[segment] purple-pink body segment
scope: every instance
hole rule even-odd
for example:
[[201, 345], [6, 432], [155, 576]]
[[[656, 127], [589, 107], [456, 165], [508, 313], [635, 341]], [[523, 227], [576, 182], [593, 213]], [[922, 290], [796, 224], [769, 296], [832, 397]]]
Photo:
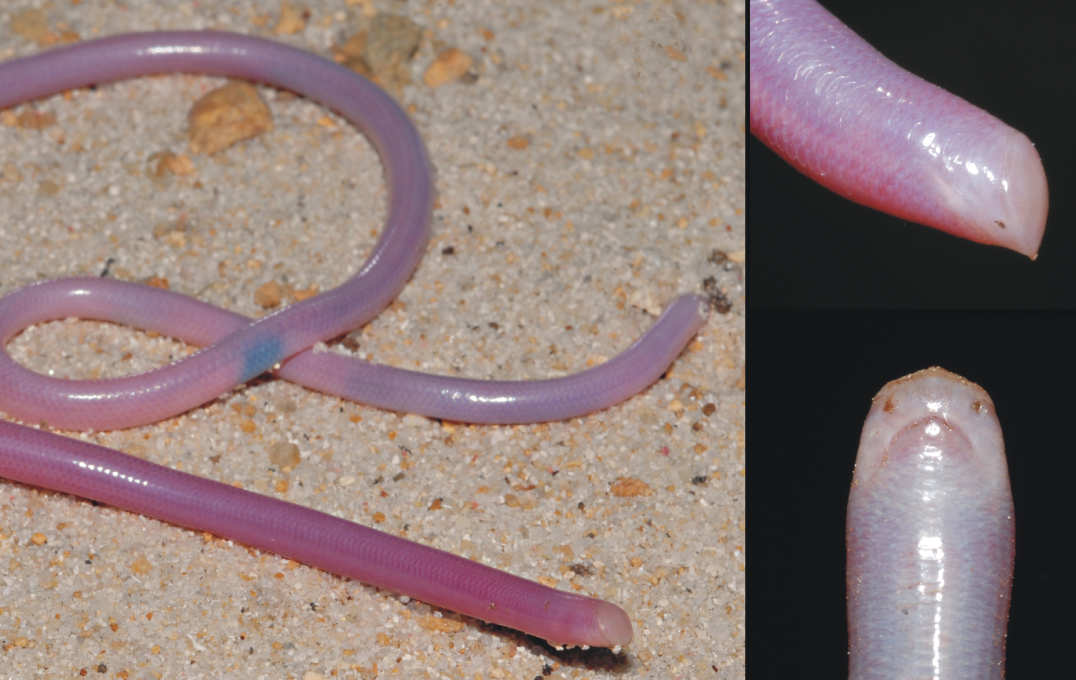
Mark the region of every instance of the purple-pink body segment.
[[[44, 420], [62, 427], [110, 427], [104, 419], [77, 424], [53, 421], [68, 409], [94, 409], [99, 414], [139, 411], [154, 414], [150, 421], [181, 413], [210, 400], [314, 344], [354, 329], [372, 318], [397, 295], [417, 265], [429, 236], [429, 223], [434, 192], [426, 151], [413, 125], [387, 94], [347, 69], [306, 51], [255, 38], [219, 32], [172, 32], [121, 35], [69, 46], [0, 64], [0, 108], [72, 88], [150, 74], [173, 72], [192, 72], [235, 77], [267, 83], [300, 93], [338, 112], [367, 134], [383, 161], [390, 193], [387, 222], [374, 250], [357, 274], [336, 288], [265, 317], [224, 338], [208, 350], [144, 376], [117, 381], [115, 390], [100, 390], [95, 384], [69, 390], [77, 393]], [[138, 295], [118, 301], [133, 313], [151, 311]], [[0, 407], [21, 417], [16, 404], [2, 403]]]
[[[30, 285], [0, 299], [0, 346], [31, 324], [72, 317], [115, 322], [168, 336], [210, 349], [162, 369], [131, 377], [99, 380], [70, 380], [47, 377], [19, 365], [5, 352], [0, 350], [0, 384], [16, 386], [16, 391], [0, 393], [0, 408], [26, 422], [44, 422], [66, 429], [120, 429], [157, 421], [201, 404], [180, 390], [205, 370], [231, 379], [226, 390], [241, 382], [236, 376], [261, 345], [276, 351], [275, 337], [260, 326], [256, 335], [250, 335], [251, 319], [174, 292], [129, 282], [97, 278], [71, 278]], [[482, 380], [427, 374], [373, 363], [327, 351], [303, 351], [285, 361], [275, 375], [320, 391], [377, 407], [462, 422], [496, 424], [539, 422], [572, 418], [619, 403], [656, 381], [690, 341], [706, 318], [708, 303], [694, 294], [680, 295], [635, 343], [605, 363], [564, 377], [526, 381]], [[213, 343], [241, 338], [227, 348]]]
[[232, 540], [480, 619], [531, 633], [556, 644], [611, 647], [630, 643], [633, 629], [625, 612], [609, 602], [556, 590], [462, 558], [314, 510], [167, 468], [100, 446], [0, 421], [0, 476], [41, 487], [55, 489], [180, 525], [216, 534]]
[[813, 0], [750, 0], [750, 126], [753, 134], [799, 171], [842, 196], [900, 218], [936, 228], [973, 241], [1003, 246], [1034, 258], [1042, 240], [1048, 209], [1047, 183], [1040, 156], [1026, 136], [986, 112], [895, 65]]
[[1006, 631], [1014, 562], [1014, 514], [1001, 429], [991, 399], [981, 387], [943, 369], [929, 368], [888, 383], [875, 397], [862, 432], [848, 506], [847, 527], [847, 578], [849, 627], [850, 679], [927, 678], [934, 680], [990, 679], [1004, 677]]
[[[390, 194], [387, 224], [373, 251], [358, 273], [339, 287], [255, 321], [174, 292], [106, 279], [67, 279], [30, 285], [0, 300], [0, 349], [26, 326], [48, 320], [75, 317], [112, 321], [162, 333], [206, 348], [190, 357], [143, 375], [108, 380], [76, 381], [53, 379], [25, 369], [0, 350], [0, 409], [23, 420], [72, 429], [112, 429], [149, 423], [187, 411], [268, 370], [318, 390], [381, 407], [466, 422], [515, 423], [570, 418], [613, 405], [657, 380], [706, 320], [706, 301], [692, 294], [679, 297], [644, 336], [613, 360], [575, 375], [540, 381], [485, 381], [421, 374], [309, 349], [369, 321], [399, 292], [416, 266], [428, 240], [433, 188], [427, 156], [419, 135], [400, 108], [380, 89], [347, 69], [305, 51], [257, 38], [221, 32], [157, 32], [121, 35], [87, 42], [0, 64], [0, 108], [73, 88], [150, 74], [188, 72], [240, 77], [295, 91], [340, 113], [369, 137], [385, 165]], [[625, 612], [612, 603], [554, 590], [458, 557], [302, 507], [161, 467], [116, 451], [7, 422], [0, 422], [0, 477], [89, 498], [180, 525], [206, 531], [564, 645], [624, 646], [632, 639], [631, 624]]]

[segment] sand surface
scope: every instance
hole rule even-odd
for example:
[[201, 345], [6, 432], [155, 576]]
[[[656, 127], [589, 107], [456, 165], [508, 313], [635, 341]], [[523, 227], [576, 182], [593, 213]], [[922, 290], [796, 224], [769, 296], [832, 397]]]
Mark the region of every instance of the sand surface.
[[[662, 381], [620, 406], [569, 422], [511, 427], [472, 426], [377, 410], [272, 379], [259, 379], [181, 417], [125, 431], [74, 435], [168, 466], [336, 514], [553, 585], [619, 602], [631, 615], [636, 639], [624, 650], [554, 650], [543, 642], [216, 538], [77, 499], [0, 480], [0, 676], [15, 678], [562, 678], [736, 678], [744, 676], [744, 2], [307, 2], [7, 1], [0, 9], [0, 59], [32, 54], [58, 41], [93, 38], [131, 30], [215, 28], [274, 38], [325, 55], [388, 12], [419, 28], [414, 57], [380, 71], [423, 135], [437, 173], [432, 239], [414, 276], [394, 305], [335, 349], [400, 367], [482, 378], [540, 378], [578, 371], [615, 355], [643, 332], [675, 294], [708, 290], [725, 300]], [[209, 157], [188, 149], [187, 112], [220, 79], [182, 75], [141, 79], [61, 95], [0, 113], [0, 295], [44, 279], [90, 274], [155, 283], [248, 315], [264, 315], [276, 289], [282, 302], [343, 282], [361, 264], [384, 219], [385, 189], [378, 158], [362, 136], [340, 119], [292, 94], [259, 87], [273, 115], [273, 129]], [[65, 320], [28, 329], [7, 349], [30, 368], [67, 377], [117, 376], [149, 370], [193, 351], [181, 343], [110, 324]], [[445, 58], [429, 78], [448, 80], [433, 88], [423, 80], [439, 54], [450, 47], [470, 57]]]

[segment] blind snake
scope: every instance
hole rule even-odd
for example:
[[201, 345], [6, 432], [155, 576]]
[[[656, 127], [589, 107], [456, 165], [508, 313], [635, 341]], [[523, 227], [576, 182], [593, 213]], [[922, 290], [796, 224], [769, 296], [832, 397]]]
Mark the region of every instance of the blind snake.
[[847, 568], [850, 680], [862, 680], [910, 677], [944, 680], [950, 678], [1002, 678], [1015, 549], [1013, 505], [1001, 428], [991, 398], [980, 386], [936, 366], [889, 382], [875, 397], [863, 428], [847, 510]]
[[[1003, 676], [1006, 626], [1013, 565], [1012, 503], [1000, 431], [991, 400], [980, 387], [936, 367], [892, 382], [880, 391], [864, 427], [848, 511], [848, 587], [851, 678], [929, 677], [935, 680]], [[1006, 247], [1035, 259], [1042, 239], [1048, 210], [1047, 182], [1041, 160], [1029, 138], [986, 112], [894, 64], [813, 0], [750, 0], [750, 123], [752, 133], [797, 170], [849, 200], [974, 241]]]
[[750, 131], [797, 170], [844, 197], [903, 219], [929, 226], [969, 240], [1006, 247], [1034, 259], [1042, 239], [1048, 211], [1047, 179], [1038, 153], [1028, 137], [970, 103], [897, 66], [813, 0], [752, 0], [750, 23]]
[[[390, 192], [387, 222], [371, 255], [356, 274], [340, 286], [254, 321], [177, 293], [110, 279], [73, 278], [30, 285], [0, 299], [0, 339], [4, 344], [29, 325], [52, 319], [75, 317], [117, 322], [165, 334], [205, 347], [192, 356], [147, 374], [108, 380], [66, 381], [33, 373], [0, 351], [0, 409], [24, 421], [71, 429], [114, 429], [154, 422], [190, 410], [267, 371], [312, 388], [379, 407], [466, 422], [517, 423], [570, 418], [615, 404], [659, 378], [706, 319], [706, 301], [691, 294], [676, 299], [646, 334], [614, 359], [576, 375], [541, 381], [481, 381], [429, 375], [374, 364], [310, 348], [367, 322], [395, 297], [417, 265], [427, 242], [434, 191], [425, 148], [415, 128], [392, 99], [362, 76], [311, 53], [262, 39], [222, 31], [132, 33], [85, 42], [0, 64], [0, 108], [74, 88], [156, 73], [189, 72], [244, 78], [295, 91], [341, 114], [369, 137], [383, 162]], [[179, 525], [202, 530], [490, 622], [518, 629], [557, 644], [615, 647], [629, 643], [633, 634], [627, 613], [612, 603], [561, 591], [320, 512], [156, 465], [114, 450], [10, 422], [0, 421], [0, 477], [89, 498]]]

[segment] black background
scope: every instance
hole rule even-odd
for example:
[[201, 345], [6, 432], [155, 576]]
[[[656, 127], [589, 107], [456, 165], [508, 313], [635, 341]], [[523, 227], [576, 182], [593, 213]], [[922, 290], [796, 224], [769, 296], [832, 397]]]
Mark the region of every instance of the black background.
[[748, 678], [847, 678], [844, 564], [844, 517], [859, 434], [873, 395], [889, 380], [935, 364], [980, 383], [994, 399], [1005, 436], [1016, 511], [1017, 552], [1006, 678], [1062, 677], [1070, 666], [1069, 633], [1073, 603], [1069, 530], [1073, 519], [1076, 404], [1076, 191], [1071, 162], [1076, 91], [1076, 16], [1066, 3], [908, 2], [885, 4], [832, 0], [822, 3], [895, 62], [985, 109], [1030, 136], [1043, 157], [1050, 189], [1050, 213], [1039, 259], [1034, 262], [1009, 250], [975, 244], [852, 204], [805, 179], [748, 136]]

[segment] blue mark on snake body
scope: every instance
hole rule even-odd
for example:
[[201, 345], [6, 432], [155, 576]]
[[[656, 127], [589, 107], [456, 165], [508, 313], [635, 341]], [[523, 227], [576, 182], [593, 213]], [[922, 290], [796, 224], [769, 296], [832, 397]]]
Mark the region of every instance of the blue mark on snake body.
[[245, 382], [269, 370], [282, 359], [282, 343], [280, 337], [270, 336], [258, 340], [248, 349], [244, 353], [244, 365], [241, 373], [240, 382]]

